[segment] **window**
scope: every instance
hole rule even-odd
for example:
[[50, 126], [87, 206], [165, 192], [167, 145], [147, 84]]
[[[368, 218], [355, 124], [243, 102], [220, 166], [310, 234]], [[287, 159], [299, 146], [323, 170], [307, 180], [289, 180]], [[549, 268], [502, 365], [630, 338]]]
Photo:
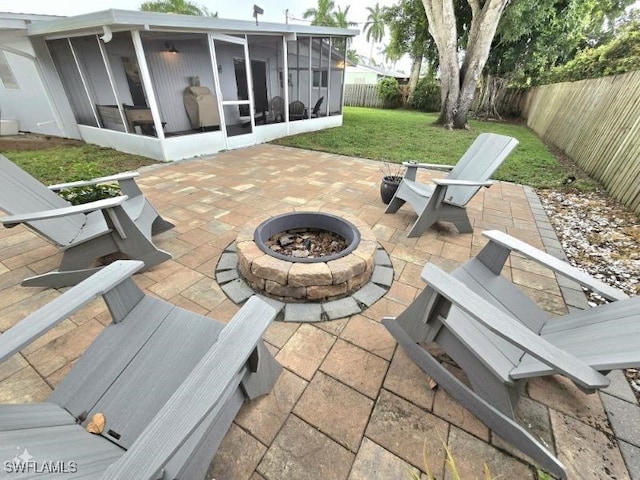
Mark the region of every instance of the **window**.
[[326, 88], [328, 85], [328, 71], [326, 70], [314, 70], [313, 73], [313, 87], [319, 87]]
[[7, 59], [4, 52], [0, 50], [0, 80], [6, 89], [18, 89], [18, 85], [16, 80], [12, 72]]

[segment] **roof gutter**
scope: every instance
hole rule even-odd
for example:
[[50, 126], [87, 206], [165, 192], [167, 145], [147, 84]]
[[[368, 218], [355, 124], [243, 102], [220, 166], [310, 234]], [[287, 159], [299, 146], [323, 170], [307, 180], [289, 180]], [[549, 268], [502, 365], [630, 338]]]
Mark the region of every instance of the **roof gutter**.
[[28, 35], [32, 36], [41, 35], [53, 35], [94, 29], [108, 26], [118, 30], [126, 29], [155, 30], [175, 29], [185, 31], [232, 31], [248, 34], [303, 34], [318, 36], [354, 36], [359, 34], [359, 30], [338, 28], [262, 22], [257, 26], [254, 21], [223, 19], [213, 17], [182, 15], [112, 9], [103, 11], [52, 20], [32, 23], [28, 28]]

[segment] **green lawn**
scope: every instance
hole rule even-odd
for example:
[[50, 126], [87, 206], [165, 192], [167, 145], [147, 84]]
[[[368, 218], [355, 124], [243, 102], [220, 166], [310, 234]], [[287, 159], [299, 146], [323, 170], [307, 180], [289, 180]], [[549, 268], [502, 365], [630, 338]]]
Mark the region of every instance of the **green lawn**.
[[[524, 125], [498, 122], [470, 121], [471, 131], [448, 131], [434, 125], [437, 114], [403, 110], [388, 110], [367, 108], [345, 107], [343, 127], [336, 128], [279, 139], [273, 143], [283, 145], [392, 162], [415, 160], [428, 163], [451, 164], [456, 162], [480, 133], [487, 132], [503, 134], [517, 138], [520, 143], [494, 176], [495, 179], [530, 185], [538, 188], [559, 187], [569, 174], [580, 176], [562, 166], [539, 138]], [[580, 182], [588, 184], [588, 179]]]
[[[484, 131], [514, 136], [520, 143], [494, 176], [495, 179], [530, 185], [537, 188], [559, 188], [568, 175], [575, 175], [579, 180], [571, 186], [591, 190], [596, 184], [578, 170], [561, 165], [537, 136], [525, 126], [510, 123], [470, 121], [471, 131], [448, 131], [434, 125], [437, 115], [405, 110], [391, 110], [344, 107], [344, 123], [341, 127], [279, 139], [272, 143], [398, 163], [409, 160], [431, 163], [452, 164], [458, 160], [477, 136]], [[0, 148], [7, 157], [47, 184], [83, 179], [136, 169], [143, 165], [154, 164], [153, 160], [79, 142], [42, 150], [14, 149]]]
[[1, 153], [20, 166], [42, 182], [46, 184], [53, 184], [99, 177], [130, 170], [136, 170], [142, 166], [158, 163], [156, 161], [148, 158], [124, 153], [111, 149], [77, 142], [74, 144], [57, 146], [53, 148], [39, 149], [21, 149], [5, 150]]

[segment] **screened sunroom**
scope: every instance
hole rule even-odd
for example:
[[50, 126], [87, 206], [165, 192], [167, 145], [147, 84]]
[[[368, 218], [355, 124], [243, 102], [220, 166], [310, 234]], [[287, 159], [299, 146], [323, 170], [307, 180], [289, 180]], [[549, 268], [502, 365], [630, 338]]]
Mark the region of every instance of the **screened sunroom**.
[[175, 160], [253, 145], [289, 135], [342, 125], [345, 55], [347, 39], [358, 32], [353, 30], [163, 14], [133, 11], [109, 10], [102, 12], [35, 23], [28, 29], [31, 40], [41, 43], [58, 78], [81, 136], [85, 141], [162, 160]]

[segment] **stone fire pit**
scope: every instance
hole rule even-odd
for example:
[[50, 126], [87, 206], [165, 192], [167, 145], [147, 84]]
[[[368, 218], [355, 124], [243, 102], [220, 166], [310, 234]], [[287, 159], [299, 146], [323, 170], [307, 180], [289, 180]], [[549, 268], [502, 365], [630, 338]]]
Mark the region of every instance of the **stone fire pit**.
[[[251, 240], [239, 234], [236, 247], [239, 272], [254, 290], [262, 292], [273, 298], [288, 302], [323, 301], [344, 297], [358, 289], [371, 278], [377, 246], [373, 232], [365, 232], [364, 236], [358, 227], [348, 220], [325, 212], [292, 212], [270, 218], [256, 226], [249, 226], [253, 233]], [[298, 258], [282, 255], [267, 247], [266, 242], [274, 234], [295, 228], [316, 228], [331, 231], [340, 235], [347, 240], [348, 246], [346, 250], [337, 254], [316, 258]]]
[[[236, 303], [240, 303], [251, 295], [258, 293], [284, 305], [284, 320], [299, 321], [316, 321], [338, 318], [359, 313], [384, 295], [393, 282], [393, 271], [389, 257], [376, 240], [375, 234], [365, 223], [356, 217], [339, 212], [322, 211], [318, 212], [290, 212], [256, 219], [243, 227], [236, 240], [222, 255], [216, 269], [216, 278], [222, 289]], [[303, 228], [323, 230], [335, 233], [345, 240], [346, 248], [340, 252], [313, 258], [298, 258], [281, 254], [273, 249], [273, 243], [269, 239], [289, 230]]]

